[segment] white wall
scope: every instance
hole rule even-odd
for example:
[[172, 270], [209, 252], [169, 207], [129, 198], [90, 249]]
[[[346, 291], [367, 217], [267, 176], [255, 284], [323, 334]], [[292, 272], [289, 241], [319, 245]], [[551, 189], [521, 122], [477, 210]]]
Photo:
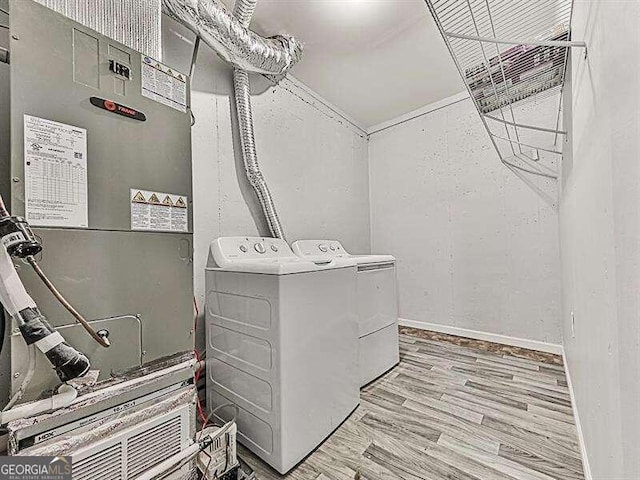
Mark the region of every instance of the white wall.
[[[272, 87], [261, 77], [252, 77], [254, 117], [259, 160], [275, 201], [288, 241], [304, 238], [339, 238], [349, 250], [366, 253], [370, 251], [367, 137], [365, 133], [292, 81], [284, 80], [278, 87]], [[192, 106], [196, 121], [192, 131], [194, 195], [194, 265], [195, 293], [201, 310], [204, 303], [204, 270], [209, 243], [218, 236], [267, 234], [264, 224], [255, 221], [261, 214], [253, 193], [245, 180], [237, 135], [232, 127], [231, 114], [233, 108], [230, 70], [203, 44], [198, 59], [192, 95]], [[179, 26], [165, 17], [163, 44], [165, 61], [188, 73], [191, 52], [190, 36]]]
[[397, 257], [400, 306], [400, 316], [407, 319], [551, 343], [561, 343], [559, 316], [560, 282], [556, 210], [500, 163], [471, 100], [466, 99], [373, 134], [369, 140], [372, 219], [372, 250], [377, 253], [391, 253]]
[[[584, 60], [582, 51], [574, 51], [570, 89], [566, 95], [572, 99], [573, 121], [571, 143], [565, 155], [560, 211], [560, 229], [563, 282], [563, 327], [565, 352], [571, 377], [589, 464], [594, 479], [637, 480], [640, 476], [640, 95], [640, 2], [600, 1], [575, 1], [571, 37], [588, 43], [588, 58]], [[571, 311], [576, 319], [572, 329]]]

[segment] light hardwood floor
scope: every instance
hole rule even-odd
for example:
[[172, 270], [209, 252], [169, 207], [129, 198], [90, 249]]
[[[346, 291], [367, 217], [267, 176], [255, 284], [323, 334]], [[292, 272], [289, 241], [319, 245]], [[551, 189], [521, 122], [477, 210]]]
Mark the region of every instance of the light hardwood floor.
[[464, 346], [446, 341], [433, 340], [426, 335], [403, 328], [400, 337], [401, 364], [362, 390], [360, 407], [323, 444], [285, 477], [280, 476], [243, 447], [238, 452], [252, 466], [260, 480], [283, 478], [302, 480], [351, 479], [464, 480], [566, 480], [583, 479], [582, 463], [564, 370], [557, 358], [515, 353], [505, 354], [503, 350], [474, 346], [473, 340]]

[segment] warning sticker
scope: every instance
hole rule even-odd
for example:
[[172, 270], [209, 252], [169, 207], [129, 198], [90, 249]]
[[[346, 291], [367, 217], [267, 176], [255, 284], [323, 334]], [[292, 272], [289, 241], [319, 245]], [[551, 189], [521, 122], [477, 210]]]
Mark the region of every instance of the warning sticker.
[[184, 232], [188, 232], [188, 216], [187, 197], [179, 195], [157, 192], [148, 191], [140, 189], [130, 189], [131, 216], [131, 229], [136, 230], [155, 231]]
[[184, 74], [174, 71], [167, 66], [147, 56], [143, 55], [141, 65], [141, 94], [146, 97], [178, 110], [182, 112], [186, 112], [187, 104], [187, 78]]
[[25, 180], [25, 208], [26, 218], [32, 226], [88, 227], [87, 174], [87, 131], [82, 128], [24, 114], [24, 158]]

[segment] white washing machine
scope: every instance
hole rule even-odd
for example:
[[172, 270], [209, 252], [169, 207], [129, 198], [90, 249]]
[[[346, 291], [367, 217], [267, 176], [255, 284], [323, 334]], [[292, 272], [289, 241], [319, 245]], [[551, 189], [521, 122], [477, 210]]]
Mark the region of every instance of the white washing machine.
[[339, 241], [331, 240], [300, 240], [293, 243], [292, 249], [299, 257], [316, 261], [335, 259], [349, 259], [357, 261], [358, 332], [359, 340], [359, 367], [360, 385], [364, 386], [399, 363], [398, 326], [398, 313], [395, 257], [388, 255], [352, 255], [346, 252]]
[[[238, 406], [238, 440], [280, 473], [285, 473], [311, 452], [344, 421], [359, 403], [356, 265], [352, 259], [325, 259], [315, 262], [297, 257], [285, 241], [272, 238], [229, 237], [218, 239], [211, 244], [206, 270], [207, 401], [209, 409], [230, 401]], [[229, 419], [230, 411], [220, 419]]]

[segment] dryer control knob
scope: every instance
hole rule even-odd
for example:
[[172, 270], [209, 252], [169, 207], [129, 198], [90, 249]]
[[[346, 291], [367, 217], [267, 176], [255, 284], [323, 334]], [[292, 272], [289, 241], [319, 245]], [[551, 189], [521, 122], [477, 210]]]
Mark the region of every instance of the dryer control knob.
[[244, 253], [246, 253], [248, 250], [246, 246], [244, 245], [240, 245], [239, 249]]
[[327, 245], [323, 244], [320, 244], [318, 247], [321, 252], [327, 252], [328, 250], [328, 249]]
[[264, 254], [266, 251], [265, 246], [261, 243], [256, 243], [254, 246], [254, 248], [257, 253]]
[[331, 251], [335, 251], [336, 249], [337, 248], [333, 245], [330, 246]]

